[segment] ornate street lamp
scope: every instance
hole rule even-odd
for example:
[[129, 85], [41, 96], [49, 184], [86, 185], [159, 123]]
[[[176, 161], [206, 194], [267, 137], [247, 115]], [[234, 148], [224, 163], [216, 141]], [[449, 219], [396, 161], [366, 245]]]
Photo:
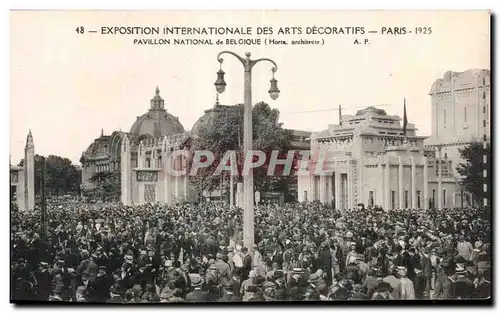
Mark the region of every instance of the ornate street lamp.
[[[221, 68], [217, 73], [217, 79], [215, 83], [213, 84], [216, 86], [216, 90], [219, 94], [224, 92], [225, 91], [226, 83], [224, 80], [224, 77], [225, 73]], [[221, 62], [221, 66], [222, 68], [222, 64]]]
[[272, 100], [276, 100], [279, 96], [280, 91], [277, 86], [277, 81], [274, 77], [274, 73], [276, 72], [276, 68], [272, 68], [273, 76], [271, 80], [270, 81], [270, 87], [269, 91], [270, 97]]
[[[224, 92], [226, 84], [224, 80], [224, 72], [222, 68], [223, 59], [221, 57], [222, 54], [230, 54], [236, 57], [242, 64], [244, 68], [244, 115], [243, 148], [244, 156], [248, 158], [248, 152], [252, 150], [253, 135], [252, 126], [252, 101], [251, 78], [251, 72], [254, 65], [261, 61], [267, 61], [273, 64], [272, 73], [271, 86], [269, 92], [271, 99], [276, 100], [280, 92], [277, 86], [277, 80], [273, 77], [278, 68], [276, 64], [273, 60], [265, 58], [254, 60], [250, 59], [251, 53], [248, 52], [245, 54], [246, 58], [241, 57], [235, 53], [230, 51], [223, 51], [218, 54], [217, 59], [221, 67], [217, 74], [217, 79], [214, 85], [218, 93]], [[249, 248], [254, 244], [254, 192], [253, 169], [249, 169], [249, 173], [244, 173], [243, 178], [243, 227], [244, 245]]]

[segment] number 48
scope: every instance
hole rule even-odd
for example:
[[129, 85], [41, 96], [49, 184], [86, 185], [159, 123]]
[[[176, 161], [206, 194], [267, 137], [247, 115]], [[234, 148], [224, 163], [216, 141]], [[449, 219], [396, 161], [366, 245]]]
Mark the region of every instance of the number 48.
[[84, 27], [82, 26], [78, 27], [77, 27], [75, 31], [79, 34], [84, 34]]

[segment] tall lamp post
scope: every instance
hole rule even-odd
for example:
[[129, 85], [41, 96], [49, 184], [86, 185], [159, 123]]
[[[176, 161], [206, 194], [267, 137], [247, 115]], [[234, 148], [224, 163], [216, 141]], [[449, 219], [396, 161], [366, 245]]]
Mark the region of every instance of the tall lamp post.
[[[276, 100], [280, 92], [277, 86], [277, 80], [273, 77], [278, 68], [275, 62], [271, 59], [263, 58], [252, 60], [250, 59], [251, 53], [247, 52], [245, 59], [235, 53], [230, 51], [223, 51], [218, 54], [217, 59], [220, 64], [220, 69], [217, 73], [217, 79], [214, 84], [218, 93], [223, 93], [226, 86], [224, 79], [225, 74], [222, 68], [223, 59], [220, 57], [224, 54], [230, 54], [237, 58], [242, 64], [244, 68], [244, 119], [243, 142], [243, 150], [245, 158], [248, 157], [248, 152], [252, 150], [253, 133], [252, 124], [252, 94], [251, 77], [252, 69], [259, 61], [268, 61], [273, 64], [272, 71], [272, 78], [270, 81], [271, 85], [269, 92], [271, 99]], [[251, 167], [248, 172], [243, 174], [243, 227], [244, 245], [250, 248], [254, 242], [254, 191], [253, 170]]]

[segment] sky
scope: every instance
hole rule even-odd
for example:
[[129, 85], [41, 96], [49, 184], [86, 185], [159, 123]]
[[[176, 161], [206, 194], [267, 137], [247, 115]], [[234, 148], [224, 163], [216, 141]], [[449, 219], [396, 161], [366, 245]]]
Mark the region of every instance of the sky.
[[[311, 131], [320, 131], [339, 121], [336, 110], [340, 104], [344, 114], [355, 114], [357, 110], [371, 105], [380, 107], [392, 115], [403, 115], [403, 98], [406, 98], [408, 121], [417, 125], [419, 135], [430, 135], [430, 97], [428, 93], [433, 82], [449, 70], [460, 72], [473, 68], [490, 68], [490, 34], [489, 17], [487, 11], [213, 11], [11, 11], [10, 124], [10, 152], [13, 164], [23, 158], [26, 135], [31, 128], [37, 154], [64, 156], [77, 165], [81, 154], [102, 132], [109, 134], [116, 130], [129, 131], [136, 118], [148, 110], [157, 85], [168, 112], [178, 117], [187, 131], [205, 111], [215, 104], [214, 84], [219, 66], [216, 57], [221, 50], [229, 50], [244, 56], [245, 52], [252, 52], [252, 58], [270, 58], [279, 65], [275, 75], [281, 93], [277, 100], [270, 100], [268, 92], [272, 64], [261, 62], [253, 68], [253, 103], [263, 101], [280, 110], [283, 127]], [[177, 46], [133, 45], [133, 38], [168, 38], [163, 36], [79, 34], [74, 30], [82, 25], [86, 30], [99, 30], [104, 26], [208, 26], [229, 27], [272, 27], [276, 32], [279, 27], [292, 26], [308, 27], [317, 26], [337, 27], [356, 26], [378, 31], [383, 27], [432, 27], [432, 34], [383, 35], [377, 34], [353, 35], [310, 35], [266, 36], [254, 34], [244, 38], [292, 40], [324, 40], [324, 45], [250, 46], [235, 45]], [[220, 98], [221, 104], [243, 103], [243, 68], [236, 58], [226, 54], [223, 65], [227, 86]], [[354, 39], [369, 39], [368, 45], [353, 45]]]

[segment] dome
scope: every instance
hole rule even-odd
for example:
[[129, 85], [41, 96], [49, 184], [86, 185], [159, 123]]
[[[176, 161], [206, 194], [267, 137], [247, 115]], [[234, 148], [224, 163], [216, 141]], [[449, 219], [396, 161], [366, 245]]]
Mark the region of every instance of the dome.
[[221, 105], [217, 102], [212, 109], [205, 110], [205, 114], [198, 119], [193, 126], [191, 132], [194, 136], [195, 135], [199, 134], [200, 130], [204, 128], [210, 127], [214, 122], [214, 121], [220, 117], [223, 117], [222, 113], [223, 114], [229, 110], [237, 110], [239, 106], [233, 106]]
[[360, 110], [357, 111], [356, 116], [362, 116], [368, 114], [372, 114], [384, 116], [388, 116], [387, 115], [386, 111], [382, 109], [378, 109], [372, 106], [367, 107], [367, 108]]
[[151, 101], [151, 106], [148, 112], [137, 118], [130, 130], [130, 134], [137, 137], [158, 137], [171, 135], [185, 132], [184, 128], [178, 119], [178, 118], [167, 112], [164, 108], [164, 100], [160, 97], [158, 88], [157, 86], [155, 96]]

